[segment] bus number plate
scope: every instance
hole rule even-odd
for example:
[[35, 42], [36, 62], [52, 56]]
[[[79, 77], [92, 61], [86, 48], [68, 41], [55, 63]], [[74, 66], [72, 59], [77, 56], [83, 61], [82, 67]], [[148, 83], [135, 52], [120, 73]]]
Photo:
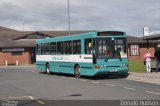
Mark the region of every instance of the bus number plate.
[[108, 71], [113, 72], [117, 72], [119, 70], [115, 69], [111, 69]]

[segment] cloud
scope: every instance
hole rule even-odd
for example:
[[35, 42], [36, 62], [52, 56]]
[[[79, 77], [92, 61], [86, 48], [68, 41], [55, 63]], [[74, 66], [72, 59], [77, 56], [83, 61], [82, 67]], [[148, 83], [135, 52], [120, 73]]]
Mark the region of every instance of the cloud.
[[[147, 26], [154, 30], [160, 30], [160, 23], [159, 25], [160, 19], [160, 5], [159, 7], [160, 1], [158, 0], [104, 0], [70, 0], [70, 12], [71, 30], [92, 30], [90, 29], [99, 30], [121, 30], [125, 31], [130, 35], [142, 35], [142, 27]], [[40, 0], [0, 0], [0, 25], [15, 28], [21, 30], [24, 22], [25, 30], [68, 30], [68, 0]]]

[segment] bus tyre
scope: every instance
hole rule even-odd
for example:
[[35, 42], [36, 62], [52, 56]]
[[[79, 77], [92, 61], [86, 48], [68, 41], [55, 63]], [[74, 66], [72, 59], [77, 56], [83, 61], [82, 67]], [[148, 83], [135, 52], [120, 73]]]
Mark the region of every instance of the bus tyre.
[[46, 66], [46, 74], [50, 74], [50, 67], [48, 63]]
[[74, 70], [74, 74], [75, 78], [80, 78], [81, 77], [80, 72], [80, 67], [79, 66], [75, 66]]
[[129, 74], [122, 74], [121, 77], [123, 78], [127, 78]]

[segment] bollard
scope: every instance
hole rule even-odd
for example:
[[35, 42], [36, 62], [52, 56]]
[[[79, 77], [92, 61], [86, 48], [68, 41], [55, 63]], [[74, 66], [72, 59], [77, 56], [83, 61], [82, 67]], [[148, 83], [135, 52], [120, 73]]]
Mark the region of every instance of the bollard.
[[7, 67], [8, 65], [8, 61], [6, 59], [5, 64]]
[[18, 60], [16, 60], [16, 66], [20, 65], [19, 64]]

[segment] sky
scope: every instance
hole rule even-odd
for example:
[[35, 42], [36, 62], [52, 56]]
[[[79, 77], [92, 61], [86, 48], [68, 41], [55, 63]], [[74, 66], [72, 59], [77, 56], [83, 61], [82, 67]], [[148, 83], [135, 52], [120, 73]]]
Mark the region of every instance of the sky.
[[156, 31], [160, 31], [160, 0], [4, 0], [0, 0], [0, 26], [11, 28], [22, 31], [61, 31], [69, 29], [68, 18], [68, 1], [69, 1], [70, 30], [97, 30], [101, 31], [114, 30], [123, 31], [127, 33], [127, 35], [138, 36], [143, 36], [143, 27], [149, 27], [149, 32]]

